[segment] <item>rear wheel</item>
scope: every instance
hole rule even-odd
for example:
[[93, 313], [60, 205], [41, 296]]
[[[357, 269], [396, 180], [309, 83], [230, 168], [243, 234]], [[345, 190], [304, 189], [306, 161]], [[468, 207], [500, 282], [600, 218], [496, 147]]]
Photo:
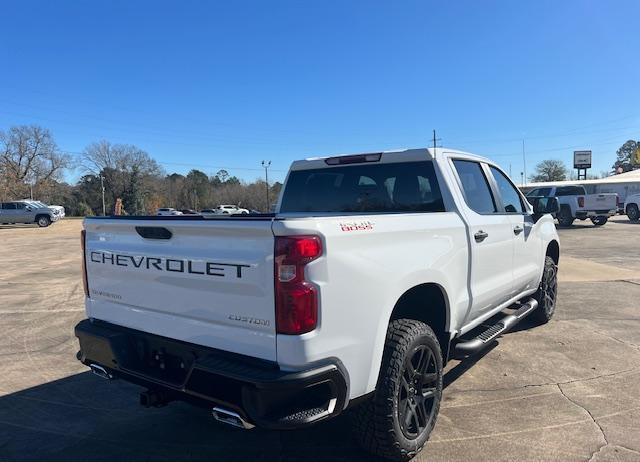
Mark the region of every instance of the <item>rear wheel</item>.
[[572, 216], [570, 208], [566, 206], [562, 206], [560, 211], [558, 214], [558, 222], [561, 227], [568, 227], [572, 225], [575, 219]]
[[442, 393], [442, 356], [440, 346], [436, 336], [430, 327], [419, 321], [408, 319], [399, 319], [391, 322], [388, 329], [381, 367], [376, 390], [372, 397], [355, 409], [352, 414], [355, 437], [364, 448], [375, 455], [398, 461], [407, 461], [416, 455], [426, 443], [435, 424], [440, 405]]
[[608, 222], [608, 217], [604, 216], [598, 216], [596, 217], [592, 217], [591, 219], [592, 223], [596, 226], [601, 226]]
[[536, 321], [542, 324], [547, 323], [554, 315], [556, 306], [557, 290], [557, 266], [552, 257], [546, 256], [542, 279], [538, 291], [533, 295], [538, 303], [538, 307], [531, 315]]
[[48, 216], [44, 215], [41, 215], [37, 217], [36, 222], [37, 223], [39, 227], [46, 227], [50, 225], [51, 224], [51, 220]]
[[640, 211], [637, 205], [635, 204], [629, 204], [626, 209], [626, 214], [629, 220], [633, 222], [639, 221], [640, 217]]

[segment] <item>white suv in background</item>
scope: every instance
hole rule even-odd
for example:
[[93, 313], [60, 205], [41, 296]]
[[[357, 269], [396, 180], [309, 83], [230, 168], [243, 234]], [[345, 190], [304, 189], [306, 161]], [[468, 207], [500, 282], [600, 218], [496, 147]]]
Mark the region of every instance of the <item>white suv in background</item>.
[[173, 208], [158, 208], [157, 211], [157, 216], [173, 216], [182, 215], [182, 212], [179, 211]]
[[240, 208], [239, 206], [235, 205], [220, 205], [215, 209], [217, 214], [248, 214], [249, 210], [248, 209]]

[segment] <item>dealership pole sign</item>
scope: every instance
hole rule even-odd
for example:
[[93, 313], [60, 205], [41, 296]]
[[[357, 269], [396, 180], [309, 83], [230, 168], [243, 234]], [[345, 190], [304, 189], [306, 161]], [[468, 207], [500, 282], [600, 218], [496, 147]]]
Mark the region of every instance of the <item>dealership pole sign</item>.
[[588, 150], [582, 151], [574, 151], [574, 168], [579, 169], [586, 169], [591, 168], [592, 164], [592, 151]]

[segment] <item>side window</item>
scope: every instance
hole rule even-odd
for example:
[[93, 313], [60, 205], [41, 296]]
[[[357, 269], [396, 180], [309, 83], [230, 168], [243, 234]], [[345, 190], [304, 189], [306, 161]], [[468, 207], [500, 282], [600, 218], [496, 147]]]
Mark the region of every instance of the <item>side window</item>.
[[23, 203], [19, 203], [21, 202], [14, 204], [16, 205], [16, 209], [23, 210], [21, 209], [25, 209], [26, 205]]
[[3, 209], [8, 210], [15, 210], [16, 208], [16, 204], [14, 203], [4, 203], [3, 205]]
[[497, 210], [493, 196], [486, 178], [479, 163], [473, 161], [455, 160], [453, 162], [461, 182], [467, 204], [473, 210], [478, 213], [495, 213]]
[[503, 173], [495, 167], [491, 166], [489, 167], [497, 184], [504, 208], [506, 213], [523, 213], [524, 209], [520, 195], [517, 190]]

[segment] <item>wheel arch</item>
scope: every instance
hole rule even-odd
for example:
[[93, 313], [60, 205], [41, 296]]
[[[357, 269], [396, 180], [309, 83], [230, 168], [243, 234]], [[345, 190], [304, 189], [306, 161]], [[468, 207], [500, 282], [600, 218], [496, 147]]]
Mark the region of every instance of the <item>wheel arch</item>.
[[40, 217], [46, 217], [51, 223], [53, 220], [50, 214], [46, 213], [37, 213], [35, 217], [35, 222], [37, 223]]
[[560, 253], [560, 249], [558, 241], [554, 239], [549, 242], [547, 246], [545, 256], [549, 256], [553, 259], [557, 266], [559, 262]]
[[394, 320], [403, 318], [412, 319], [423, 322], [432, 328], [440, 343], [444, 364], [448, 360], [451, 336], [450, 335], [450, 324], [451, 320], [450, 301], [447, 291], [443, 285], [433, 282], [416, 284], [404, 290], [396, 300], [388, 316], [381, 320], [380, 327], [374, 350], [367, 389], [371, 390], [375, 388], [379, 373], [387, 330], [390, 323]]

